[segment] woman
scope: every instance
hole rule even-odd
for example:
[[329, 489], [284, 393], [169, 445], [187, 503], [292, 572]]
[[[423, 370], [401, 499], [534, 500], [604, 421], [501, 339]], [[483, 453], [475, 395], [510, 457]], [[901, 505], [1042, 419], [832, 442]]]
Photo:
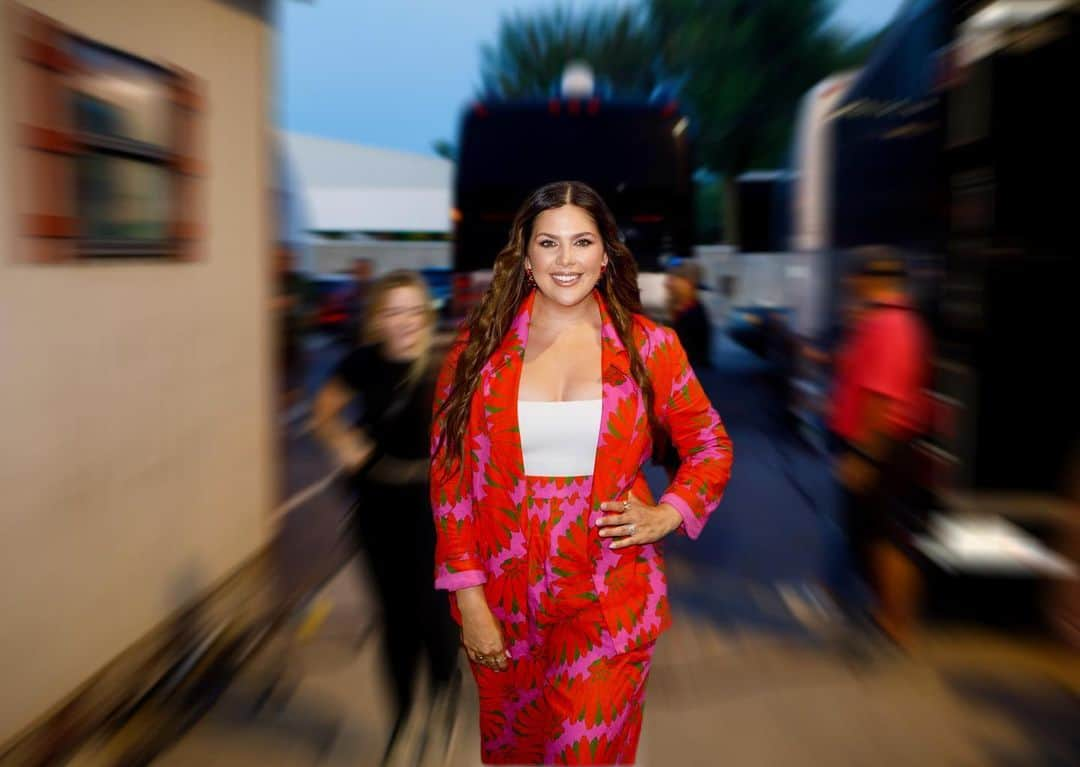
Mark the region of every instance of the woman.
[[[372, 288], [364, 330], [364, 344], [348, 354], [316, 397], [315, 410], [320, 435], [349, 473], [358, 498], [352, 517], [352, 528], [364, 550], [385, 622], [384, 641], [396, 704], [396, 717], [384, 757], [386, 761], [410, 713], [421, 656], [427, 658], [434, 700], [444, 698], [452, 710], [458, 645], [457, 632], [444, 601], [432, 586], [430, 576], [436, 543], [428, 496], [428, 444], [435, 375], [430, 352], [435, 318], [429, 293], [421, 275], [398, 270], [383, 277]], [[363, 401], [355, 428], [340, 420], [343, 409], [358, 397]]]
[[[468, 320], [440, 375], [432, 440], [432, 496], [437, 530], [436, 587], [454, 592], [450, 603], [479, 688], [483, 760], [491, 764], [626, 764], [634, 762], [640, 728], [644, 689], [655, 640], [670, 620], [658, 541], [678, 529], [695, 538], [719, 501], [730, 472], [732, 453], [726, 432], [702, 390], [675, 335], [641, 316], [635, 262], [619, 238], [611, 213], [595, 191], [578, 182], [558, 182], [535, 190], [516, 214], [509, 242], [496, 259], [491, 287]], [[655, 505], [642, 474], [654, 437], [668, 432], [683, 461], [669, 489]]]

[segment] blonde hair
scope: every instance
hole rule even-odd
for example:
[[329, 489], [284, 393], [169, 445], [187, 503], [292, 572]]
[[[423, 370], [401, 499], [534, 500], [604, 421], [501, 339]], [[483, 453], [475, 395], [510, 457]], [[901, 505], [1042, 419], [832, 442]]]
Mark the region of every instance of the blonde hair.
[[381, 345], [384, 340], [379, 328], [378, 318], [390, 292], [400, 288], [413, 288], [419, 292], [427, 309], [425, 316], [426, 322], [421, 344], [420, 354], [411, 365], [404, 383], [410, 387], [418, 383], [429, 367], [436, 320], [436, 314], [431, 294], [426, 281], [418, 272], [403, 269], [392, 271], [382, 276], [373, 284], [367, 303], [364, 319], [361, 330], [361, 341], [366, 344]]

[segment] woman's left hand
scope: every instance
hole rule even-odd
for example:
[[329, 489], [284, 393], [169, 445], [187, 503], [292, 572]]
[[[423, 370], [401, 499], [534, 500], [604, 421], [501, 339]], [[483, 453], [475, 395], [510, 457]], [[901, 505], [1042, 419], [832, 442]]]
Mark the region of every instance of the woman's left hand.
[[682, 517], [674, 507], [664, 502], [654, 507], [644, 504], [629, 496], [623, 501], [609, 501], [601, 504], [601, 510], [611, 513], [601, 518], [598, 522], [600, 536], [614, 538], [610, 545], [611, 549], [619, 549], [630, 546], [656, 542], [675, 530], [683, 523]]

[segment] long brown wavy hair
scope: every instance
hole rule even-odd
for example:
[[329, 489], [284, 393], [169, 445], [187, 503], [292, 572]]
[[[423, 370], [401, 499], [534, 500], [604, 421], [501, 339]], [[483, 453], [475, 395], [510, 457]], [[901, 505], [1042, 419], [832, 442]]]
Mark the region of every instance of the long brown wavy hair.
[[459, 465], [464, 453], [464, 445], [470, 407], [483, 368], [509, 331], [523, 301], [531, 290], [524, 263], [535, 220], [544, 211], [569, 205], [577, 206], [589, 214], [597, 226], [609, 263], [596, 288], [603, 298], [618, 336], [628, 352], [632, 377], [641, 391], [654, 435], [661, 433], [653, 412], [654, 391], [645, 366], [632, 335], [633, 315], [641, 313], [637, 266], [632, 254], [620, 239], [615, 219], [599, 193], [580, 181], [561, 181], [545, 185], [532, 192], [518, 210], [512, 224], [509, 240], [496, 257], [491, 285], [466, 319], [469, 337], [457, 363], [451, 391], [436, 414], [436, 420], [445, 419], [436, 453], [441, 459], [441, 468], [450, 471]]

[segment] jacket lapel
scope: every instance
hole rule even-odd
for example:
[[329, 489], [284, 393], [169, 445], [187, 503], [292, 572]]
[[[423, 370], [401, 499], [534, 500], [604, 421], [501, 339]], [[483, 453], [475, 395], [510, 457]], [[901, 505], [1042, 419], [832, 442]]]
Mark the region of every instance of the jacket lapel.
[[594, 467], [590, 521], [593, 525], [601, 514], [598, 504], [614, 499], [631, 484], [640, 466], [640, 461], [632, 447], [640, 401], [639, 393], [630, 372], [629, 354], [618, 335], [606, 304], [597, 293], [602, 319], [602, 417]]
[[508, 491], [516, 495], [524, 477], [524, 471], [517, 413], [518, 391], [535, 291], [523, 301], [509, 331], [481, 373], [484, 409], [483, 418], [487, 434], [491, 441], [491, 452], [494, 459], [482, 470], [499, 472], [498, 482]]

